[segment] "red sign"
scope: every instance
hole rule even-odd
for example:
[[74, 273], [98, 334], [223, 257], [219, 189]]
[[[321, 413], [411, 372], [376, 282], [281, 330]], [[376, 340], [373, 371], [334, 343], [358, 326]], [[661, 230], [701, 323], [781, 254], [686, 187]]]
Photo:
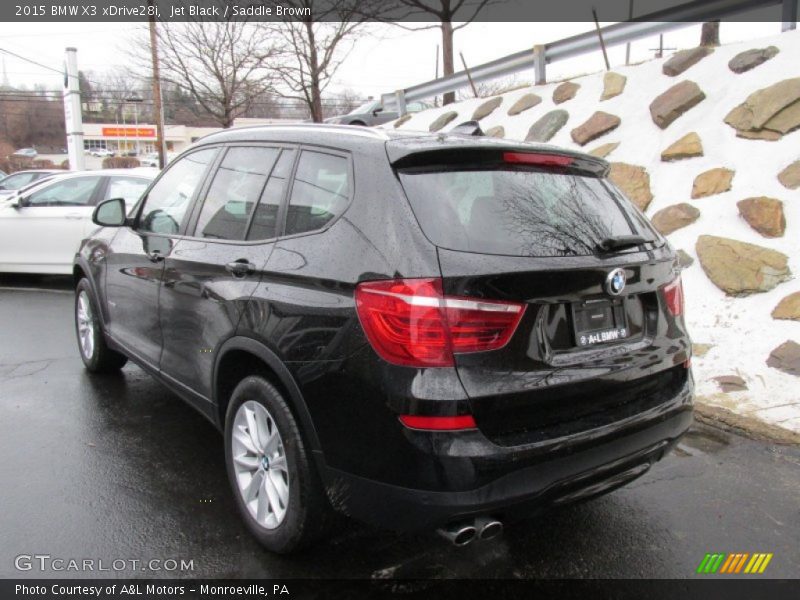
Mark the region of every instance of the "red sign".
[[152, 138], [156, 136], [155, 128], [143, 127], [102, 127], [102, 137], [143, 138]]

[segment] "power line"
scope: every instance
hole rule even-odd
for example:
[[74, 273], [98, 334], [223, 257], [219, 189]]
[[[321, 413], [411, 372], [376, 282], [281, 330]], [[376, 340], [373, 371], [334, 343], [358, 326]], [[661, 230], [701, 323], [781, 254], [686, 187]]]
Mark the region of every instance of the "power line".
[[56, 69], [33, 60], [25, 57], [16, 53], [0, 47], [0, 52], [24, 61], [35, 65], [44, 69], [58, 73], [63, 76], [65, 71]]

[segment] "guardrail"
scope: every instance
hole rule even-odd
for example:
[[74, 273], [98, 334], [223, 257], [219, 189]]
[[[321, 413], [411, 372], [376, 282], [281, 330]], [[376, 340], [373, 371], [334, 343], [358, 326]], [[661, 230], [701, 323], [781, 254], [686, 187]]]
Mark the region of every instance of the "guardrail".
[[[627, 43], [683, 27], [690, 23], [718, 20], [747, 11], [782, 5], [783, 32], [795, 28], [798, 16], [798, 0], [695, 0], [688, 3], [639, 17], [635, 20], [617, 23], [600, 29], [604, 43], [608, 47]], [[546, 65], [555, 62], [599, 50], [600, 44], [596, 30], [542, 45], [535, 45], [532, 50], [525, 50], [470, 68], [469, 74], [474, 83], [481, 83], [533, 69], [536, 84], [546, 83]], [[400, 115], [406, 114], [406, 103], [419, 101], [466, 87], [470, 83], [466, 71], [459, 71], [451, 75], [382, 95], [381, 100], [384, 108], [397, 110]]]

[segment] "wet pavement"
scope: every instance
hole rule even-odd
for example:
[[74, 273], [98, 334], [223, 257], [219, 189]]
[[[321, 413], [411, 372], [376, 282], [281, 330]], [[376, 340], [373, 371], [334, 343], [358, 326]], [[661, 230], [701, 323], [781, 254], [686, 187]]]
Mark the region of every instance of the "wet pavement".
[[[697, 425], [675, 451], [636, 482], [603, 498], [509, 527], [501, 538], [455, 549], [434, 535], [397, 535], [353, 524], [329, 541], [297, 556], [281, 557], [266, 553], [251, 539], [238, 517], [225, 474], [221, 435], [203, 418], [134, 365], [127, 365], [119, 376], [90, 376], [83, 370], [74, 338], [70, 282], [64, 279], [0, 276], [0, 536], [0, 577], [94, 576], [293, 577], [488, 577], [616, 577], [691, 578], [706, 552], [774, 552], [766, 577], [798, 577], [800, 573], [800, 448], [765, 444]], [[74, 573], [15, 570], [15, 557], [22, 554], [81, 560], [126, 561], [121, 571]], [[153, 559], [192, 560], [191, 571], [142, 571], [141, 562]]]

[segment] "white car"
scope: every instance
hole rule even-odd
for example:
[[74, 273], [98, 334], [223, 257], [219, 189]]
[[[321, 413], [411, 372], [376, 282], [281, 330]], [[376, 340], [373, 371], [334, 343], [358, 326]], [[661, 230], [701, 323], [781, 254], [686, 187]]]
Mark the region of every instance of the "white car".
[[0, 272], [71, 274], [74, 256], [82, 240], [96, 228], [91, 219], [96, 204], [109, 198], [123, 198], [130, 211], [158, 173], [158, 170], [137, 168], [73, 172], [28, 187], [16, 196], [0, 204]]
[[107, 149], [101, 148], [97, 148], [90, 151], [90, 156], [101, 157], [111, 157], [115, 156], [115, 153]]

